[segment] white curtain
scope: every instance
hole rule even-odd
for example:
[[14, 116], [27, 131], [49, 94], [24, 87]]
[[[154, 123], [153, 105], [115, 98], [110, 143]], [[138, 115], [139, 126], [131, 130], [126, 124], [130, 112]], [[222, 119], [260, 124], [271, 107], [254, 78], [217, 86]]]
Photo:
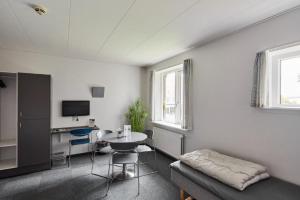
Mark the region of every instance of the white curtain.
[[154, 93], [153, 89], [154, 91], [154, 85], [153, 87], [154, 81], [154, 72], [152, 71], [150, 71], [150, 75], [149, 88], [149, 104], [150, 116], [149, 114], [150, 118], [150, 121], [153, 121], [154, 119]]
[[190, 59], [186, 59], [185, 61], [184, 59], [183, 70], [183, 116], [182, 129], [192, 130], [192, 80], [192, 60]]
[[269, 107], [268, 96], [268, 78], [266, 58], [266, 52], [264, 51], [256, 54], [255, 65], [254, 63], [253, 79], [253, 83], [251, 101], [251, 106], [254, 107], [266, 108]]

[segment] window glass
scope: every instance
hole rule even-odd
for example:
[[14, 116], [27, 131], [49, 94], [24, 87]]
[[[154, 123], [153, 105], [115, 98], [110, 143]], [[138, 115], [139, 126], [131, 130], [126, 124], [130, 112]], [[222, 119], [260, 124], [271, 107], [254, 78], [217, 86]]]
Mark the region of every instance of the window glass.
[[281, 70], [280, 77], [280, 103], [284, 105], [296, 106], [300, 106], [300, 57], [294, 57], [296, 58], [292, 58], [281, 60], [280, 67], [280, 72]]
[[163, 107], [164, 115], [164, 121], [172, 123], [175, 123], [176, 121], [176, 73], [174, 72], [170, 72], [165, 75], [164, 88], [165, 89], [164, 94], [164, 109]]

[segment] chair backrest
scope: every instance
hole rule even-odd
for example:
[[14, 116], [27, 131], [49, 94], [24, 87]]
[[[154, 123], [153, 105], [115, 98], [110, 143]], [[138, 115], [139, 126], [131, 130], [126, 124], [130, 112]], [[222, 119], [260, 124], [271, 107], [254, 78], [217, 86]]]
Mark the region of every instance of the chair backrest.
[[114, 132], [111, 130], [102, 130], [100, 132], [104, 135], [105, 134], [109, 134]]
[[101, 138], [105, 135], [113, 133], [113, 131], [109, 130], [100, 130], [97, 134], [97, 140], [100, 140], [101, 142]]
[[153, 138], [153, 130], [147, 129], [149, 130], [144, 130], [144, 132], [147, 136], [150, 140], [151, 139]]
[[138, 143], [134, 142], [129, 142], [131, 143], [110, 143], [111, 148], [117, 151], [132, 151], [137, 147]]
[[92, 129], [90, 128], [81, 128], [79, 129], [75, 129], [70, 131], [70, 134], [74, 136], [80, 137], [84, 136], [88, 136], [92, 131]]
[[150, 129], [146, 130], [143, 132], [147, 135], [147, 139], [143, 142], [141, 143], [149, 145], [150, 146], [155, 147], [155, 144], [153, 139], [154, 133], [154, 131], [152, 130], [148, 130]]

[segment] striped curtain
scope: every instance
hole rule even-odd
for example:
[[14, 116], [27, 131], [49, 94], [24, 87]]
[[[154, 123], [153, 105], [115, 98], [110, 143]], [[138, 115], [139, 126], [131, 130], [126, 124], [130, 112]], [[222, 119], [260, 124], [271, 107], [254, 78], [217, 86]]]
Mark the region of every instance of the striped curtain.
[[268, 78], [267, 73], [266, 56], [266, 52], [260, 52], [256, 54], [253, 75], [253, 83], [251, 99], [251, 106], [254, 107], [266, 108], [269, 106], [268, 97]]
[[182, 129], [192, 130], [192, 60], [190, 59], [186, 59], [185, 61], [184, 59], [183, 70], [183, 116]]

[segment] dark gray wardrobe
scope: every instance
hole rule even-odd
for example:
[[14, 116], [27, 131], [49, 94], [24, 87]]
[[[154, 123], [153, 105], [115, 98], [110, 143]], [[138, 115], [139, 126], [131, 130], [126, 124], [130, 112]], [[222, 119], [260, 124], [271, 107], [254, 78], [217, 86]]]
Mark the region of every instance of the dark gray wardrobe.
[[50, 169], [50, 109], [51, 87], [51, 79], [50, 75], [33, 74], [23, 73], [16, 74], [17, 86], [17, 114], [16, 112], [17, 120], [17, 136], [16, 153], [17, 161], [15, 167], [8, 169], [0, 170], [0, 178], [47, 169]]

